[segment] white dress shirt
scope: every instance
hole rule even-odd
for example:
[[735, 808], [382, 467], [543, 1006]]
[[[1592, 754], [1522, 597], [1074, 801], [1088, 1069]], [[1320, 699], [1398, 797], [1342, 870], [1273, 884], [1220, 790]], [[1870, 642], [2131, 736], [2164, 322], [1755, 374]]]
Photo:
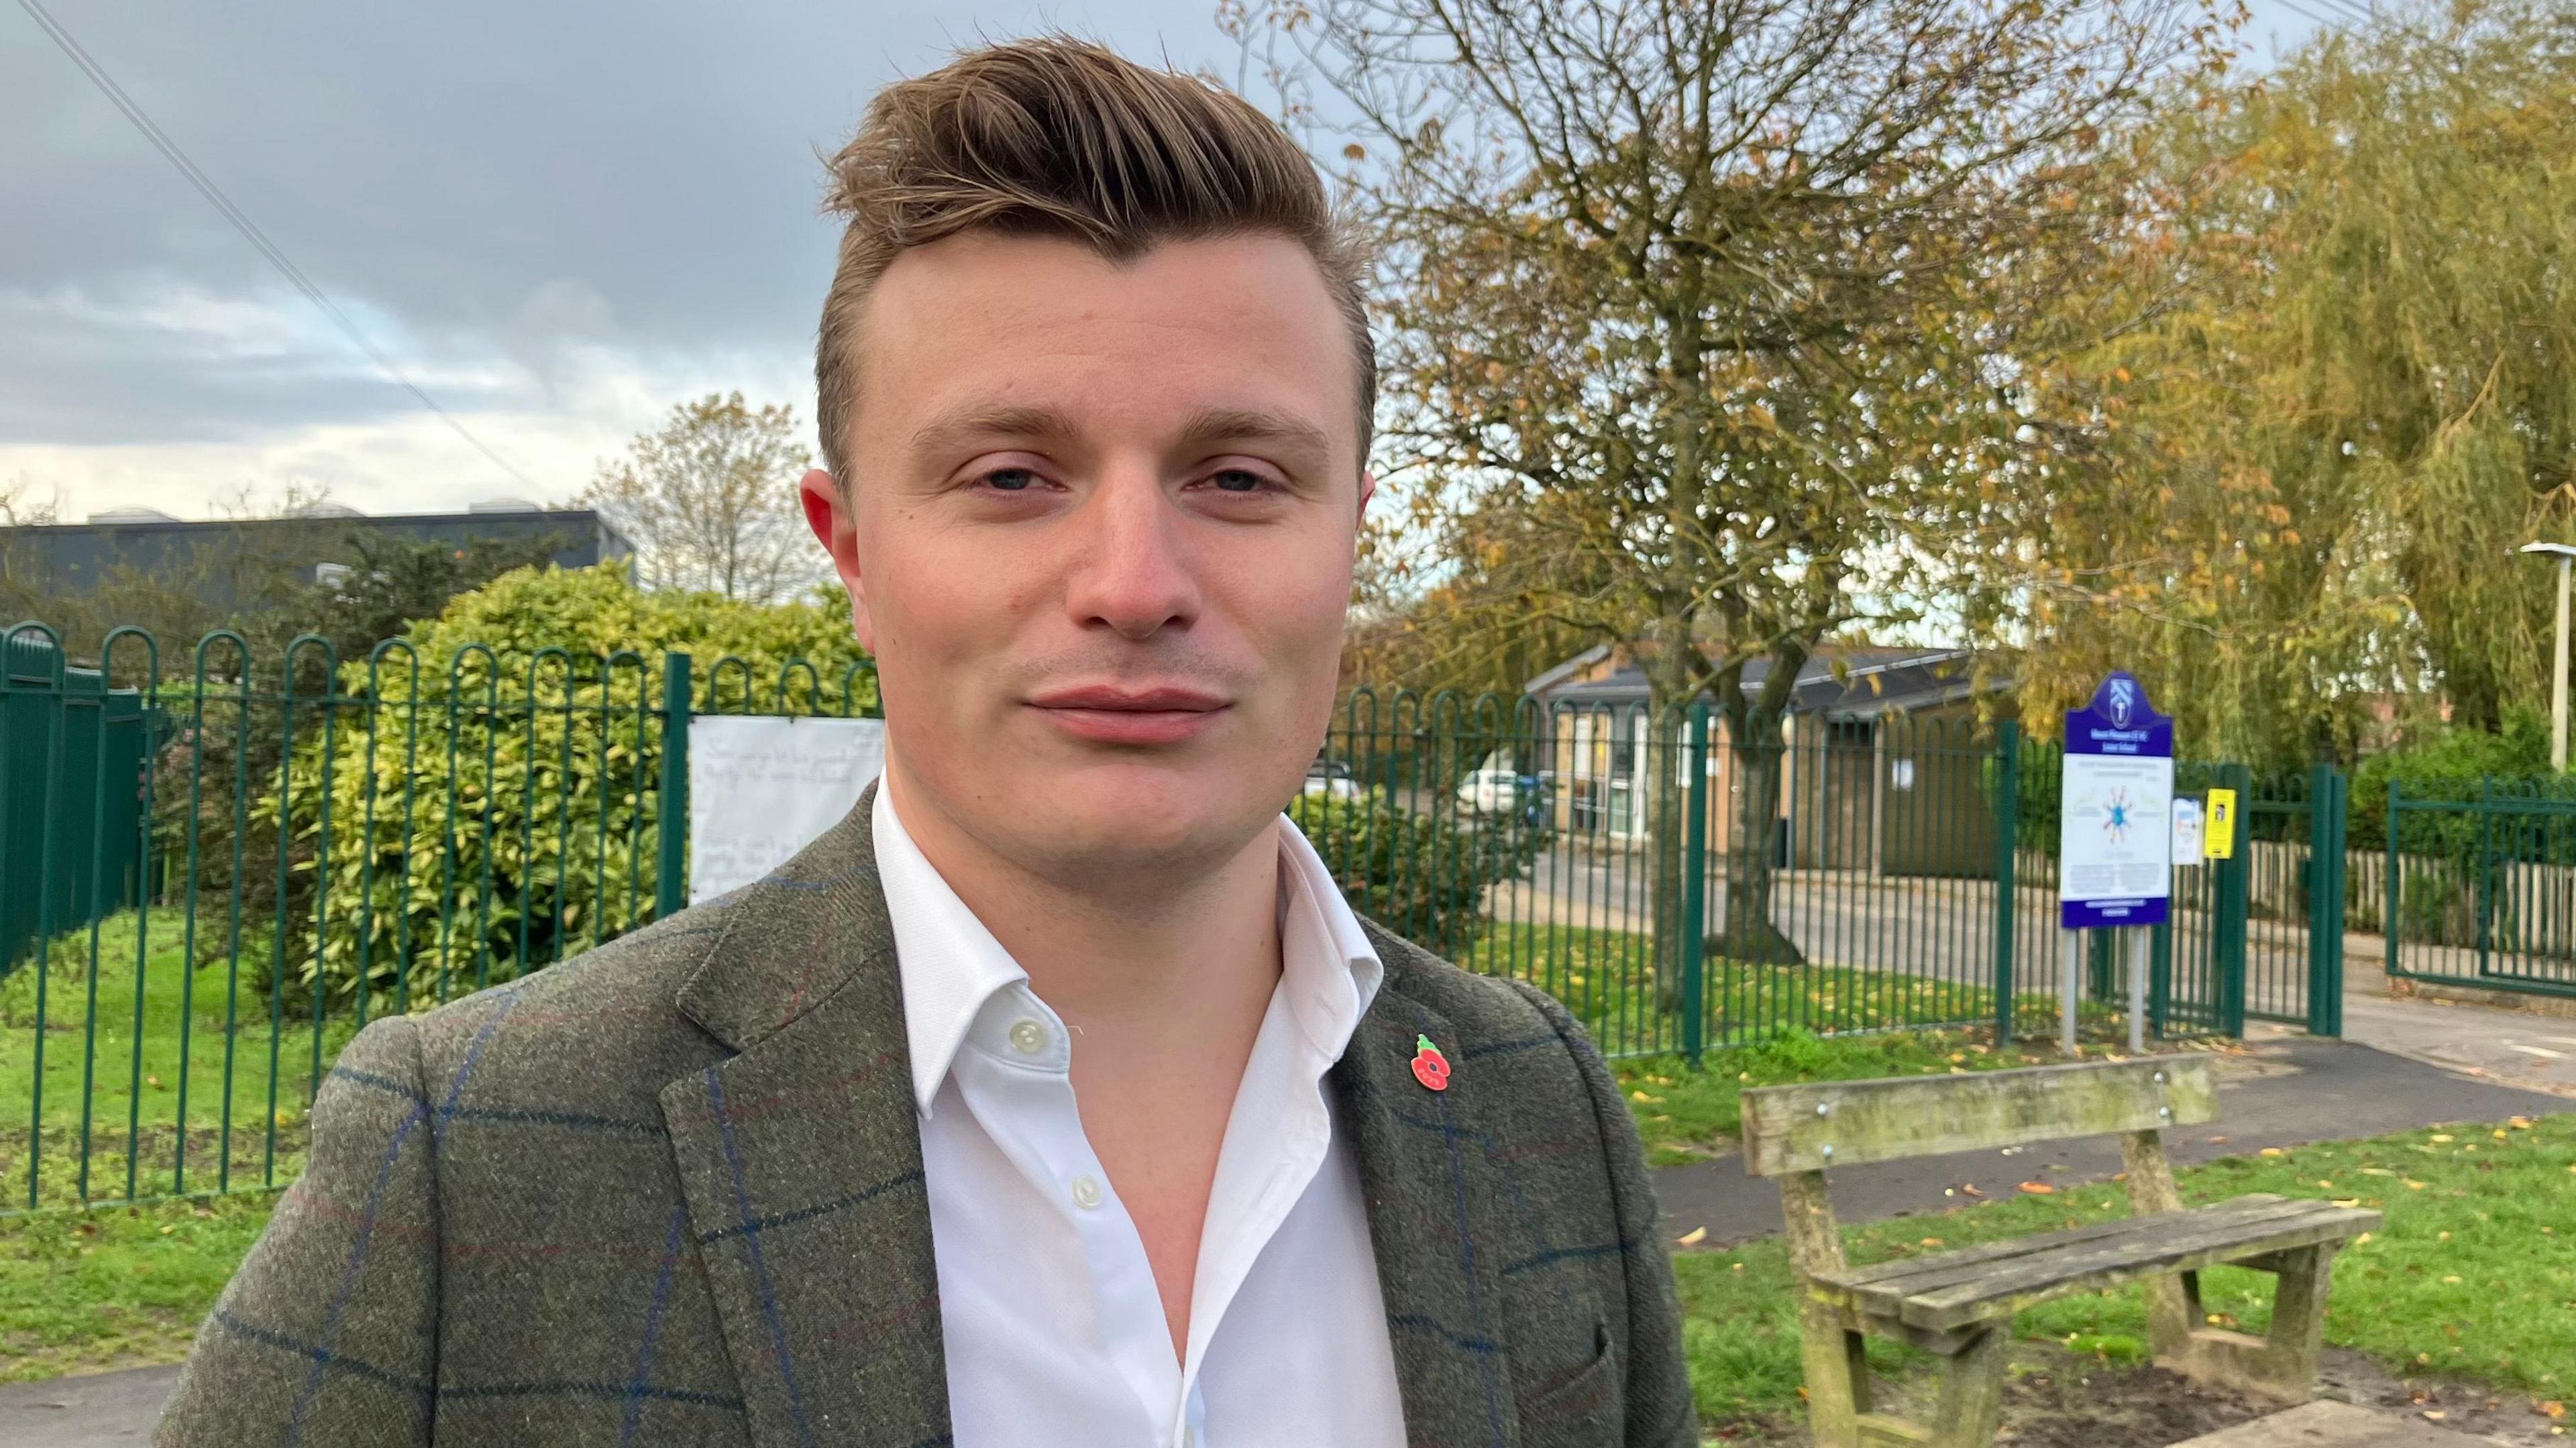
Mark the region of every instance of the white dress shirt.
[[1308, 840], [1284, 818], [1278, 823], [1282, 972], [1235, 1093], [1198, 1249], [1186, 1351], [1178, 1358], [1140, 1236], [1085, 1136], [1070, 1081], [1071, 1036], [1016, 963], [919, 851], [880, 786], [873, 807], [874, 846], [895, 937], [923, 1146], [955, 1448], [1313, 1448], [1401, 1448], [1405, 1438], [1393, 1356], [1354, 1155], [1335, 1127], [1325, 1079], [1378, 988], [1383, 966]]

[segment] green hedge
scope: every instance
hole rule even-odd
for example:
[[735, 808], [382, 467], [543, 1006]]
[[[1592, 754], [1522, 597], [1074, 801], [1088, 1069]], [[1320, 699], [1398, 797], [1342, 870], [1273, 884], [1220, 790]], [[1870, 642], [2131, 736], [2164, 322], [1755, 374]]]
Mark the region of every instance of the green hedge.
[[875, 691], [836, 589], [784, 607], [746, 604], [707, 594], [642, 591], [620, 566], [594, 569], [519, 571], [454, 600], [444, 613], [367, 661], [344, 661], [327, 745], [319, 718], [302, 721], [282, 803], [273, 790], [259, 807], [267, 822], [283, 821], [301, 894], [290, 914], [289, 987], [344, 1002], [364, 991], [369, 1001], [414, 1004], [505, 980], [616, 935], [649, 917], [657, 884], [659, 705], [665, 652], [691, 654], [694, 711], [840, 712], [845, 681], [853, 713], [874, 707]]

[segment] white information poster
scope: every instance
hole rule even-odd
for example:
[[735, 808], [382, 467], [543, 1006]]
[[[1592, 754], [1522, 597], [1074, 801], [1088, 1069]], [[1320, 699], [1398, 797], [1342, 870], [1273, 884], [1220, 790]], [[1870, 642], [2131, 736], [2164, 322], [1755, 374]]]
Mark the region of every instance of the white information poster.
[[759, 880], [846, 816], [883, 766], [886, 730], [882, 720], [811, 717], [699, 715], [689, 721], [690, 846], [689, 900], [692, 905]]
[[2172, 825], [2172, 863], [2176, 868], [2201, 865], [2204, 861], [2204, 829], [2202, 808], [2198, 800], [2189, 796], [2179, 796], [2171, 801]]
[[2161, 903], [2170, 896], [2172, 829], [2170, 814], [2174, 764], [2169, 756], [2067, 753], [2063, 760], [2060, 898], [2072, 902], [2098, 903], [2102, 925], [2124, 925], [2124, 905], [2154, 901], [2160, 905], [2146, 920], [2162, 919]]

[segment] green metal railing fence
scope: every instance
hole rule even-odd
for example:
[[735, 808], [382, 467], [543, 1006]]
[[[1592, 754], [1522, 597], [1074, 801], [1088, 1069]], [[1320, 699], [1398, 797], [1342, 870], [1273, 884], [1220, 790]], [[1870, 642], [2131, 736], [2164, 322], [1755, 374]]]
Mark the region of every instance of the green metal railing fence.
[[[431, 659], [402, 639], [348, 661], [310, 635], [265, 658], [227, 630], [170, 659], [138, 629], [111, 635], [98, 668], [74, 670], [41, 624], [0, 633], [0, 899], [36, 917], [0, 957], [0, 1211], [275, 1187], [300, 1171], [311, 1099], [340, 1046], [372, 1016], [425, 1008], [549, 965], [681, 908], [686, 897], [690, 720], [713, 713], [871, 714], [877, 694], [869, 666], [629, 650], [589, 656], [496, 641]], [[1358, 690], [1338, 713], [1292, 814], [1360, 910], [1471, 969], [1528, 981], [1562, 999], [1610, 1054], [1701, 1053], [1792, 1029], [1827, 1034], [1930, 1025], [2048, 1033], [2057, 1009], [2055, 747], [1973, 717], [1796, 718], [1772, 748], [1739, 749], [1710, 711]], [[2248, 792], [2249, 848], [2232, 864], [2180, 872], [2174, 923], [2158, 936], [2154, 1018], [2174, 1031], [2240, 1031], [2248, 1014], [2331, 1028], [2342, 933], [2305, 930], [2306, 911], [2334, 906], [2344, 860], [2337, 776], [2259, 786], [2235, 766], [2186, 766], [2185, 784], [2233, 781]], [[2097, 1019], [2121, 1008], [2120, 984], [2099, 968], [2080, 983]]]
[[2486, 780], [2466, 799], [2414, 798], [2392, 780], [2385, 805], [2380, 919], [2386, 923], [2386, 968], [2390, 977], [2528, 994], [2576, 997], [2576, 790], [2558, 782]]

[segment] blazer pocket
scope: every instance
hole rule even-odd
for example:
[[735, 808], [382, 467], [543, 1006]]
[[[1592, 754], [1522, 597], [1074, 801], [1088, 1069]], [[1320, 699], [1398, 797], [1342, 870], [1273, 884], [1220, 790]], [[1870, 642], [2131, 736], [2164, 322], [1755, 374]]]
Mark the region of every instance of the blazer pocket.
[[1595, 1323], [1595, 1354], [1589, 1362], [1568, 1372], [1549, 1374], [1515, 1396], [1522, 1448], [1592, 1448], [1624, 1441], [1624, 1391], [1618, 1355], [1606, 1326]]

